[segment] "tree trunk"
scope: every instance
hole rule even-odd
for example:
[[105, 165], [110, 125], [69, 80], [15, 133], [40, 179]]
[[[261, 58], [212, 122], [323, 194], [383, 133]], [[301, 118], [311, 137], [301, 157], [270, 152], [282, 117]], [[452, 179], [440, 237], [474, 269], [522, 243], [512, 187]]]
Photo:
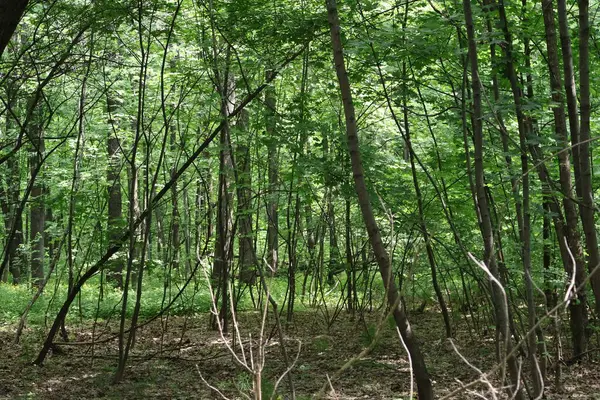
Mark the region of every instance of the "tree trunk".
[[[17, 213], [20, 194], [20, 168], [19, 157], [13, 156], [7, 160], [7, 166], [5, 170], [5, 181], [2, 190], [2, 211], [4, 215], [5, 231], [7, 236], [5, 244], [8, 255], [8, 267], [2, 277], [5, 282], [9, 270], [13, 279], [12, 284], [20, 284], [22, 268], [25, 266], [24, 253], [19, 249], [24, 240], [23, 231], [22, 213]], [[11, 109], [15, 104], [15, 94], [13, 90], [13, 82], [9, 80], [7, 84], [6, 99]], [[15, 128], [14, 119], [8, 115], [6, 117], [6, 134], [9, 135], [14, 132]], [[15, 226], [14, 235], [10, 235], [14, 224]]]
[[[547, 50], [547, 59], [550, 75], [550, 85], [552, 94], [555, 135], [559, 146], [564, 150], [558, 153], [560, 177], [560, 184], [562, 192], [566, 220], [565, 233], [569, 249], [576, 263], [568, 271], [570, 276], [575, 275], [575, 286], [578, 287], [585, 282], [586, 274], [579, 234], [577, 229], [578, 221], [577, 209], [573, 200], [571, 173], [571, 167], [568, 148], [569, 147], [564, 106], [562, 95], [562, 84], [559, 69], [559, 62], [554, 19], [551, 0], [543, 0], [542, 5], [544, 17], [545, 35]], [[584, 289], [575, 294], [576, 298], [572, 299], [569, 306], [571, 314], [571, 327], [573, 338], [573, 350], [576, 358], [587, 349], [587, 340], [585, 332], [588, 323], [587, 308], [587, 297]]]
[[[116, 115], [119, 105], [117, 101], [109, 96], [107, 99], [107, 109], [111, 128], [108, 135], [107, 145], [108, 151], [108, 168], [107, 172], [108, 198], [108, 235], [109, 249], [119, 240], [123, 225], [122, 216], [122, 201], [120, 175], [121, 165], [120, 155], [121, 151], [120, 146], [120, 142], [117, 133], [120, 125]], [[106, 279], [120, 289], [123, 285], [122, 278], [123, 262], [122, 258], [118, 257], [110, 261]]]
[[331, 36], [333, 57], [344, 109], [348, 145], [354, 181], [359, 203], [371, 245], [375, 254], [386, 291], [389, 306], [393, 308], [393, 313], [396, 324], [410, 354], [420, 400], [427, 400], [433, 399], [433, 391], [432, 386], [423, 356], [403, 308], [393, 277], [390, 259], [382, 241], [381, 234], [372, 209], [366, 185], [358, 138], [358, 131], [350, 85], [345, 65], [342, 45], [337, 7], [335, 0], [328, 0], [326, 3]]
[[[268, 180], [269, 186], [267, 198], [267, 219], [268, 223], [267, 228], [267, 259], [272, 273], [276, 272], [278, 268], [278, 242], [279, 229], [278, 206], [278, 199], [279, 195], [278, 190], [278, 178], [279, 171], [277, 131], [276, 104], [276, 94], [273, 86], [271, 84], [265, 91], [265, 125], [268, 144]], [[273, 71], [266, 71], [266, 78], [268, 80]]]
[[31, 257], [31, 274], [34, 285], [39, 286], [44, 281], [45, 226], [44, 186], [40, 175], [35, 177], [36, 171], [40, 168], [43, 161], [45, 151], [43, 133], [43, 111], [39, 105], [35, 113], [35, 120], [31, 125], [30, 138], [32, 141], [32, 146], [29, 161], [32, 181], [30, 213], [30, 235]]
[[[170, 247], [171, 251], [170, 258], [171, 267], [176, 271], [179, 267], [180, 243], [180, 216], [178, 204], [178, 186], [176, 180], [171, 189], [171, 218], [170, 241]], [[170, 149], [175, 160], [177, 160], [176, 153], [177, 147], [177, 136], [176, 127], [174, 124], [170, 126]], [[171, 176], [172, 178], [177, 171], [177, 165], [174, 161], [171, 171]]]
[[404, 138], [406, 145], [409, 149], [409, 156], [411, 167], [413, 183], [417, 199], [417, 206], [419, 214], [419, 226], [426, 248], [427, 256], [431, 271], [432, 284], [442, 313], [447, 338], [452, 338], [452, 332], [449, 315], [444, 297], [437, 279], [437, 267], [433, 249], [425, 220], [423, 202], [419, 183], [418, 179], [414, 153], [410, 133], [410, 128], [408, 120], [408, 109], [405, 101], [404, 108]]
[[520, 200], [516, 197], [516, 203], [520, 204], [522, 220], [520, 224], [521, 257], [523, 266], [528, 316], [528, 326], [530, 333], [527, 340], [533, 385], [533, 396], [538, 397], [542, 395], [543, 387], [542, 376], [537, 357], [537, 345], [534, 331], [537, 318], [535, 310], [535, 303], [533, 289], [533, 282], [531, 274], [531, 228], [529, 171], [528, 160], [528, 143], [532, 135], [533, 125], [532, 119], [523, 113], [522, 106], [523, 93], [518, 83], [513, 57], [513, 45], [503, 0], [499, 0], [498, 7], [501, 28], [504, 34], [505, 43], [503, 50], [505, 55], [506, 73], [511, 86], [519, 134], [519, 141], [521, 164], [521, 173], [522, 191]]
[[349, 197], [345, 201], [345, 244], [346, 266], [346, 276], [347, 308], [353, 315], [355, 311], [355, 280], [356, 278], [352, 244], [351, 213], [351, 203]]
[[[579, 132], [579, 119], [577, 100], [571, 41], [570, 36], [566, 0], [557, 0], [559, 31], [563, 64], [565, 94], [567, 104], [569, 125], [571, 139], [573, 159], [573, 166], [575, 181], [575, 186], [578, 196], [581, 197], [580, 160], [580, 148], [578, 145], [580, 141]], [[549, 8], [548, 12], [554, 14], [552, 1], [544, 3]]]
[[[214, 266], [212, 273], [213, 280], [217, 287], [218, 296], [221, 300], [221, 306], [218, 318], [221, 320], [223, 331], [227, 333], [228, 327], [228, 305], [228, 287], [232, 256], [233, 201], [230, 185], [233, 168], [230, 139], [230, 124], [228, 119], [235, 106], [235, 84], [234, 77], [226, 71], [224, 81], [221, 85], [221, 117], [224, 122], [224, 126], [220, 134], [219, 175], [217, 207], [217, 215]], [[212, 319], [212, 329], [217, 329], [216, 320]]]
[[[580, 214], [586, 243], [588, 270], [590, 274], [600, 265], [600, 253], [598, 249], [598, 243], [595, 222], [595, 205], [593, 197], [592, 170], [590, 159], [590, 117], [591, 113], [590, 98], [590, 78], [589, 43], [590, 33], [589, 10], [589, 0], [579, 0], [579, 56], [580, 102], [579, 158], [580, 166], [581, 190], [582, 201], [579, 206]], [[595, 300], [596, 315], [600, 315], [600, 273], [595, 273], [590, 276], [590, 280]]]
[[0, 0], [0, 57], [1, 57], [20, 21], [29, 2], [29, 0]]
[[[472, 120], [474, 144], [474, 164], [476, 198], [481, 220], [480, 224], [484, 247], [484, 254], [483, 261], [493, 276], [500, 280], [500, 276], [495, 253], [493, 231], [484, 178], [483, 149], [482, 105], [481, 82], [479, 77], [477, 47], [470, 0], [463, 0], [463, 4], [468, 40], [468, 54], [471, 70], [471, 80], [473, 99], [473, 111]], [[504, 343], [506, 354], [510, 354], [513, 348], [513, 344], [510, 335], [510, 329], [509, 312], [505, 295], [493, 281], [491, 284], [492, 296], [495, 312], [495, 319], [501, 338]], [[511, 395], [518, 399], [523, 399], [522, 389], [517, 389], [519, 385], [519, 369], [515, 357], [511, 356], [506, 359], [511, 380], [508, 390]]]
[[[236, 165], [237, 171], [237, 195], [238, 199], [237, 210], [237, 218], [239, 229], [239, 241], [240, 278], [243, 283], [250, 285], [254, 285], [257, 277], [255, 254], [253, 244], [253, 239], [251, 197], [251, 187], [252, 183], [251, 166], [249, 147], [246, 143], [240, 143], [237, 147]], [[249, 120], [249, 112], [243, 111], [240, 115], [237, 124], [240, 131], [245, 133], [248, 128]]]

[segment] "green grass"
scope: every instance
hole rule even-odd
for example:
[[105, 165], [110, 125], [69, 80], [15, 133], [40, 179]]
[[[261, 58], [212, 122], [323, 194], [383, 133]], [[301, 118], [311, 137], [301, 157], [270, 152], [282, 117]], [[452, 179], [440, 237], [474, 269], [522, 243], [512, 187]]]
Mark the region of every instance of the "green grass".
[[[122, 292], [104, 284], [101, 297], [99, 278], [95, 276], [85, 285], [71, 306], [68, 318], [69, 322], [95, 319], [106, 320], [120, 315], [122, 296]], [[142, 319], [149, 318], [157, 314], [173, 300], [183, 286], [184, 281], [172, 281], [171, 286], [166, 288], [161, 277], [155, 275], [144, 278], [141, 302], [140, 315]], [[42, 325], [46, 322], [51, 322], [66, 299], [67, 293], [67, 285], [52, 279], [31, 309], [28, 316], [29, 323], [33, 325]], [[15, 286], [0, 282], [0, 322], [15, 323], [36, 292], [26, 284]], [[207, 283], [202, 279], [195, 283], [191, 282], [173, 304], [170, 310], [171, 315], [189, 315], [210, 312], [211, 298]], [[285, 278], [274, 277], [267, 280], [271, 294], [281, 307], [286, 294], [287, 282]], [[247, 289], [237, 304], [240, 311], [253, 309], [253, 303]], [[128, 292], [128, 303], [126, 313], [129, 318], [133, 313], [136, 295], [135, 289]], [[302, 309], [302, 304], [298, 301], [295, 309]], [[300, 285], [302, 277], [298, 277]]]

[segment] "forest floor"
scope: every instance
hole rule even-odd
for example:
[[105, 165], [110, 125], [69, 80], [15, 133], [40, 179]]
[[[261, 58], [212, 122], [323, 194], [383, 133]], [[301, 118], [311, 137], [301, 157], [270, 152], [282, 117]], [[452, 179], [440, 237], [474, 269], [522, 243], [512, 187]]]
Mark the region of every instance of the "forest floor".
[[[222, 398], [207, 385], [214, 386], [230, 399], [246, 398], [242, 393], [251, 394], [252, 376], [236, 365], [217, 332], [208, 330], [208, 314], [191, 317], [175, 317], [155, 321], [143, 327], [137, 335], [135, 349], [131, 352], [124, 382], [112, 384], [117, 362], [118, 349], [116, 340], [101, 342], [92, 347], [80, 343], [89, 341], [93, 335], [91, 322], [70, 327], [71, 345], [63, 345], [48, 357], [42, 368], [31, 365], [44, 337], [43, 329], [36, 327], [26, 329], [19, 345], [14, 345], [14, 325], [0, 325], [0, 398], [69, 399], [109, 398], [114, 399], [215, 399]], [[295, 314], [295, 322], [285, 331], [285, 345], [292, 361], [297, 358], [292, 373], [297, 399], [308, 399], [325, 385], [328, 399], [408, 399], [410, 391], [410, 370], [406, 355], [395, 329], [389, 321], [378, 324], [377, 313], [368, 314], [364, 319], [341, 312], [328, 329], [324, 312], [306, 311]], [[441, 398], [466, 383], [478, 378], [478, 373], [464, 362], [445, 338], [440, 314], [428, 310], [421, 314], [412, 314], [411, 319], [425, 355], [437, 398]], [[559, 394], [551, 384], [547, 390], [547, 399], [600, 399], [600, 370], [593, 360], [581, 365], [563, 367], [563, 388]], [[493, 338], [470, 332], [466, 329], [456, 331], [455, 342], [458, 350], [474, 366], [486, 371], [493, 367], [495, 356]], [[277, 379], [286, 370], [276, 333], [265, 348], [266, 358], [263, 381], [263, 398], [269, 398]], [[240, 315], [240, 331], [249, 351], [249, 332], [255, 342], [259, 338], [261, 315], [247, 312]], [[341, 367], [367, 347], [379, 324], [381, 331], [371, 350], [336, 377]], [[290, 399], [288, 381], [284, 379], [280, 382], [277, 399]], [[96, 338], [102, 330], [116, 329], [115, 321], [96, 327]], [[479, 398], [474, 394], [462, 393], [450, 398], [457, 399]], [[480, 385], [473, 388], [483, 394], [483, 398], [491, 398]]]

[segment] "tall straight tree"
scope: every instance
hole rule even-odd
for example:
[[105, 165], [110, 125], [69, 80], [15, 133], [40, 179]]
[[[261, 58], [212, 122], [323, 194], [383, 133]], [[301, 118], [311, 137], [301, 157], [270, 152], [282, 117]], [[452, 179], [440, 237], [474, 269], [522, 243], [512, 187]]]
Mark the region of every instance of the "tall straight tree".
[[433, 400], [433, 389], [423, 356], [418, 343], [403, 308], [402, 301], [393, 278], [392, 269], [389, 255], [383, 243], [381, 234], [371, 204], [365, 180], [364, 171], [360, 149], [357, 124], [349, 79], [344, 60], [344, 52], [341, 37], [341, 29], [336, 2], [335, 0], [327, 0], [326, 5], [331, 36], [332, 49], [335, 68], [344, 110], [347, 139], [354, 182], [362, 215], [368, 234], [370, 243], [376, 258], [387, 295], [388, 304], [392, 309], [395, 322], [410, 355], [420, 400]]
[[[220, 133], [219, 168], [215, 250], [213, 273], [213, 280], [217, 285], [217, 297], [221, 299], [221, 307], [218, 317], [221, 321], [223, 331], [228, 332], [228, 288], [233, 254], [232, 250], [233, 240], [233, 198], [231, 190], [231, 175], [233, 171], [233, 162], [231, 150], [229, 117], [234, 109], [235, 101], [235, 82], [233, 74], [229, 69], [230, 53], [232, 49], [228, 49], [227, 53], [225, 70], [220, 79], [218, 74], [216, 79], [219, 83], [218, 91], [221, 97], [221, 117], [224, 122], [224, 126]], [[217, 329], [217, 321], [213, 319], [212, 324], [213, 329]]]
[[590, 71], [589, 48], [590, 31], [589, 10], [589, 0], [579, 0], [579, 69], [580, 91], [579, 95], [580, 101], [579, 162], [582, 201], [579, 206], [580, 214], [585, 237], [588, 262], [588, 270], [591, 274], [590, 279], [595, 300], [596, 315], [600, 315], [600, 273], [592, 273], [600, 264], [600, 257], [595, 220], [595, 205], [593, 197], [592, 170], [590, 159], [590, 141], [591, 137], [590, 130], [591, 109], [590, 98]]
[[[252, 177], [251, 172], [251, 162], [249, 145], [245, 140], [241, 139], [237, 146], [236, 166], [237, 170], [237, 180], [236, 184], [237, 200], [237, 218], [239, 229], [239, 240], [240, 278], [243, 283], [251, 285], [255, 283], [256, 279], [256, 264], [257, 262], [253, 245], [251, 194]], [[236, 125], [241, 135], [246, 135], [249, 123], [249, 115], [248, 111], [244, 110], [240, 114]]]
[[522, 108], [523, 98], [523, 92], [518, 83], [514, 60], [513, 42], [505, 7], [504, 0], [498, 0], [499, 19], [505, 42], [503, 48], [505, 59], [505, 72], [510, 83], [518, 126], [521, 167], [521, 174], [522, 192], [519, 200], [515, 199], [517, 204], [521, 202], [522, 210], [522, 220], [520, 224], [519, 234], [521, 243], [521, 257], [523, 265], [525, 284], [525, 295], [528, 307], [528, 326], [531, 333], [527, 338], [533, 385], [533, 396], [537, 397], [543, 395], [543, 387], [542, 376], [537, 357], [537, 347], [536, 338], [534, 334], [537, 319], [531, 271], [531, 230], [530, 183], [528, 160], [528, 142], [531, 138], [533, 133], [533, 123], [532, 118], [524, 113]]
[[[122, 207], [122, 200], [120, 174], [121, 167], [119, 129], [120, 125], [117, 113], [119, 105], [118, 101], [113, 97], [109, 95], [107, 99], [108, 122], [110, 126], [107, 141], [108, 160], [107, 179], [108, 205], [108, 235], [109, 247], [113, 246], [120, 238], [123, 214]], [[123, 284], [122, 280], [123, 260], [118, 257], [110, 261], [109, 268], [107, 275], [108, 281], [112, 282], [116, 287], [121, 288]]]
[[[170, 256], [172, 268], [177, 269], [179, 268], [180, 237], [180, 216], [178, 204], [178, 191], [177, 182], [176, 180], [171, 189], [171, 219], [170, 240], [171, 256]], [[172, 154], [175, 155], [178, 147], [177, 142], [177, 128], [175, 124], [170, 125], [170, 133], [169, 137]], [[172, 178], [177, 171], [177, 163], [173, 161], [173, 165], [171, 169], [171, 176]]]
[[[23, 228], [23, 218], [21, 212], [17, 212], [20, 194], [20, 166], [19, 157], [11, 157], [7, 162], [7, 166], [5, 170], [5, 181], [2, 186], [2, 192], [0, 198], [5, 227], [5, 232], [10, 232], [14, 224], [14, 235], [8, 235], [5, 242], [5, 249], [8, 253], [9, 269], [13, 279], [13, 284], [20, 283], [22, 269], [25, 265], [24, 254], [19, 248], [24, 241]], [[17, 105], [16, 96], [16, 82], [9, 78], [6, 84], [6, 99], [9, 110], [13, 108]], [[7, 134], [13, 132], [16, 127], [15, 121], [11, 116], [7, 116], [6, 119], [5, 129]], [[5, 275], [2, 280], [7, 280]]]
[[[550, 73], [551, 98], [553, 103], [554, 131], [558, 144], [563, 150], [558, 153], [560, 180], [566, 222], [565, 227], [566, 238], [574, 263], [570, 262], [569, 275], [574, 277], [576, 287], [580, 287], [586, 280], [586, 273], [583, 254], [578, 229], [578, 217], [577, 210], [573, 196], [571, 173], [571, 166], [568, 148], [569, 144], [565, 111], [562, 93], [562, 84], [559, 66], [559, 60], [555, 24], [552, 9], [551, 0], [544, 0], [543, 5], [548, 68]], [[588, 322], [587, 309], [587, 297], [584, 289], [575, 294], [578, 299], [572, 299], [569, 304], [571, 316], [571, 328], [573, 336], [573, 350], [576, 357], [586, 351], [587, 341], [585, 330]]]

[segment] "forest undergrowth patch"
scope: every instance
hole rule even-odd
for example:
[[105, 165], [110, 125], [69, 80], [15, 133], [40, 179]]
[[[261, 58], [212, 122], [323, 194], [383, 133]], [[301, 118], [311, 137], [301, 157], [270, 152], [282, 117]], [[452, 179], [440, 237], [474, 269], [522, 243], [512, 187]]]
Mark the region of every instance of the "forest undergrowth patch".
[[[127, 399], [157, 398], [172, 399], [216, 399], [220, 397], [203, 382], [198, 371], [206, 381], [231, 399], [243, 398], [242, 393], [250, 394], [252, 378], [246, 371], [236, 366], [217, 332], [208, 329], [208, 314], [159, 319], [139, 329], [124, 382], [112, 384], [112, 377], [116, 369], [118, 348], [114, 335], [117, 325], [99, 325], [94, 328], [90, 321], [67, 327], [70, 334], [70, 343], [59, 343], [41, 368], [31, 365], [44, 338], [43, 329], [34, 325], [26, 330], [19, 345], [13, 343], [14, 332], [10, 326], [5, 326], [0, 333], [0, 399], [90, 399], [94, 398]], [[356, 361], [329, 385], [327, 381], [350, 359], [359, 354], [366, 346], [365, 340], [380, 317], [375, 313], [365, 314], [363, 318], [342, 313], [330, 328], [313, 310], [296, 313], [294, 323], [287, 327], [285, 334], [286, 347], [292, 358], [296, 357], [299, 340], [303, 345], [292, 373], [297, 399], [308, 399], [323, 386], [328, 384], [330, 399], [408, 399], [410, 388], [410, 366], [394, 327], [384, 321], [377, 342], [368, 355]], [[440, 398], [466, 383], [478, 378], [478, 374], [462, 361], [445, 338], [439, 323], [440, 314], [427, 311], [413, 316], [413, 329], [418, 333], [434, 384], [435, 395]], [[592, 361], [585, 366], [563, 366], [563, 391], [559, 394], [550, 385], [547, 399], [594, 399], [600, 391], [600, 374]], [[493, 338], [471, 333], [457, 325], [454, 342], [461, 353], [470, 363], [482, 369], [495, 363]], [[266, 360], [262, 386], [264, 398], [269, 398], [276, 382], [286, 368], [281, 356], [273, 321], [269, 321], [265, 335], [274, 335], [265, 348]], [[255, 342], [260, 330], [260, 314], [245, 311], [238, 316], [242, 342], [247, 350]], [[289, 399], [289, 390], [285, 379], [279, 385], [277, 399]], [[472, 395], [463, 394], [453, 398], [470, 399]], [[93, 336], [96, 342], [94, 346], [89, 345]]]

